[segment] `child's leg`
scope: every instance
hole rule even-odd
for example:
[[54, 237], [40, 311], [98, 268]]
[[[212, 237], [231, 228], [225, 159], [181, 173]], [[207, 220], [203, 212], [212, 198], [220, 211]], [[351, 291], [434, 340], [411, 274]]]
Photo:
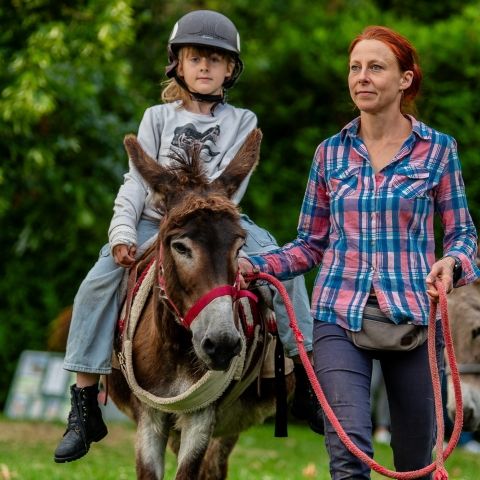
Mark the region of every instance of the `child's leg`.
[[[101, 250], [99, 258], [82, 283], [75, 298], [64, 363], [64, 368], [68, 370], [88, 374], [107, 374], [111, 372], [111, 360], [115, 327], [119, 314], [121, 302], [119, 287], [125, 273], [125, 269], [116, 265], [110, 253], [110, 247], [107, 243]], [[142, 220], [138, 226], [137, 233], [139, 246], [158, 232], [158, 223]]]
[[[287, 356], [293, 359], [295, 366], [296, 388], [292, 408], [292, 412], [297, 418], [306, 420], [313, 431], [322, 434], [324, 429], [323, 422], [323, 413], [312, 389], [305, 371], [298, 355], [299, 351], [294, 334], [289, 325], [290, 321], [282, 298], [275, 287], [271, 286], [278, 333]], [[282, 282], [291, 300], [299, 328], [304, 338], [303, 344], [307, 352], [311, 355], [312, 348], [313, 320], [310, 313], [309, 299], [303, 275]], [[258, 226], [246, 215], [242, 215], [242, 226], [247, 232], [246, 242], [243, 251], [248, 255], [257, 255], [278, 248], [278, 244], [272, 235], [266, 230]]]
[[[303, 276], [299, 276], [282, 282], [291, 300], [294, 310], [298, 326], [303, 336], [303, 344], [307, 352], [312, 352], [312, 343], [313, 321], [310, 312], [310, 304], [304, 278]], [[293, 332], [289, 325], [290, 321], [282, 297], [273, 286], [273, 302], [279, 336], [283, 344], [288, 357], [298, 357], [299, 353], [298, 345]]]
[[111, 360], [114, 330], [120, 308], [117, 290], [125, 273], [125, 269], [116, 265], [110, 253], [110, 248], [108, 244], [101, 249], [99, 258], [82, 283], [75, 298], [64, 363], [64, 368], [71, 371], [95, 374], [108, 374], [111, 370]]
[[[297, 321], [304, 338], [304, 346], [308, 353], [312, 350], [312, 343], [313, 321], [310, 311], [309, 297], [306, 289], [304, 277], [299, 275], [293, 279], [281, 282], [285, 287], [293, 305]], [[247, 215], [242, 215], [242, 226], [247, 232], [247, 237], [246, 242], [242, 250], [248, 255], [258, 255], [278, 248], [278, 245], [274, 237], [266, 230], [258, 226]], [[289, 319], [284, 304], [283, 300], [275, 288], [271, 286], [273, 297], [274, 310], [275, 312], [278, 332], [286, 353], [290, 357], [294, 357], [298, 355], [298, 348], [295, 337], [292, 330], [289, 325]]]
[[[71, 386], [71, 410], [68, 417], [67, 429], [55, 452], [54, 459], [60, 463], [72, 461], [82, 457], [88, 452], [91, 443], [101, 440], [107, 433], [107, 428], [102, 418], [101, 410], [98, 405], [98, 382], [100, 374], [107, 374], [111, 372], [111, 362], [114, 332], [120, 309], [120, 301], [118, 289], [126, 270], [116, 265], [110, 253], [110, 248], [107, 243], [102, 249], [98, 260], [82, 283], [75, 299], [64, 364], [65, 369], [77, 372], [76, 384]], [[158, 223], [143, 220], [137, 225], [138, 247], [158, 232]]]
[[76, 375], [76, 386], [80, 388], [82, 388], [98, 384], [100, 375], [91, 373], [78, 372]]

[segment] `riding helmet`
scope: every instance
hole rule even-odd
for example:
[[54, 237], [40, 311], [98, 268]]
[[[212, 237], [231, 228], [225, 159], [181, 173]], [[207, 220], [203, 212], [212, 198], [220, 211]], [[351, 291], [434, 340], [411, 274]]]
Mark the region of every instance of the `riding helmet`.
[[180, 47], [190, 45], [204, 47], [212, 47], [220, 49], [232, 54], [235, 60], [235, 66], [234, 71], [231, 77], [225, 80], [223, 87], [228, 89], [233, 86], [243, 69], [243, 64], [240, 58], [240, 36], [234, 24], [224, 15], [214, 11], [206, 10], [197, 10], [189, 13], [180, 18], [175, 25], [171, 33], [168, 43], [168, 54], [169, 64], [166, 68], [166, 74], [168, 78], [172, 78], [176, 77], [176, 70], [178, 63], [178, 52]]

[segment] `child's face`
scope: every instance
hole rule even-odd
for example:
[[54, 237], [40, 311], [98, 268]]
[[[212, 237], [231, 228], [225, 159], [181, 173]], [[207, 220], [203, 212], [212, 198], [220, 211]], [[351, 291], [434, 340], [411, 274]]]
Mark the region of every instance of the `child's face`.
[[181, 50], [179, 57], [178, 73], [184, 80], [190, 91], [203, 94], [222, 94], [222, 86], [226, 78], [230, 77], [233, 73], [234, 65], [226, 55], [207, 49], [197, 49], [193, 47], [186, 47]]

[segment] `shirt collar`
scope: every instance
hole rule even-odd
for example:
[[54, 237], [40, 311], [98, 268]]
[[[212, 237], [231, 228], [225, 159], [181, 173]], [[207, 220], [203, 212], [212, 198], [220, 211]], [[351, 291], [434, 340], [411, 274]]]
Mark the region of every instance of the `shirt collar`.
[[[406, 115], [410, 120], [412, 124], [412, 132], [418, 137], [423, 140], [431, 140], [431, 131], [424, 123], [419, 121], [411, 115]], [[360, 116], [359, 116], [347, 124], [340, 132], [341, 140], [344, 141], [346, 136], [353, 138], [357, 137], [359, 127], [360, 123]]]

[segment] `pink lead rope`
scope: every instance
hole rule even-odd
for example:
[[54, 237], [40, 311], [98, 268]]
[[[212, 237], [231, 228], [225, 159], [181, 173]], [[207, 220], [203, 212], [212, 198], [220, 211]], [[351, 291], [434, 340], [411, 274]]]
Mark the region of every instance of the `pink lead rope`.
[[463, 409], [459, 374], [455, 357], [448, 318], [448, 309], [445, 288], [440, 281], [436, 281], [436, 287], [439, 292], [442, 325], [449, 365], [451, 370], [456, 406], [456, 413], [453, 432], [445, 451], [443, 451], [444, 425], [440, 381], [436, 356], [435, 339], [437, 304], [432, 301], [429, 318], [428, 343], [429, 362], [432, 377], [437, 423], [436, 458], [435, 462], [421, 469], [407, 472], [397, 472], [383, 467], [362, 451], [353, 443], [339, 422], [328, 402], [318, 381], [303, 345], [303, 336], [298, 327], [291, 302], [285, 288], [281, 282], [271, 275], [264, 273], [254, 273], [243, 275], [247, 282], [258, 279], [265, 280], [274, 285], [282, 296], [298, 346], [300, 357], [314, 391], [325, 413], [341, 440], [349, 451], [372, 469], [386, 477], [398, 479], [413, 479], [421, 477], [435, 471], [433, 480], [448, 480], [448, 474], [444, 466], [444, 462], [454, 449], [457, 444], [463, 426]]

